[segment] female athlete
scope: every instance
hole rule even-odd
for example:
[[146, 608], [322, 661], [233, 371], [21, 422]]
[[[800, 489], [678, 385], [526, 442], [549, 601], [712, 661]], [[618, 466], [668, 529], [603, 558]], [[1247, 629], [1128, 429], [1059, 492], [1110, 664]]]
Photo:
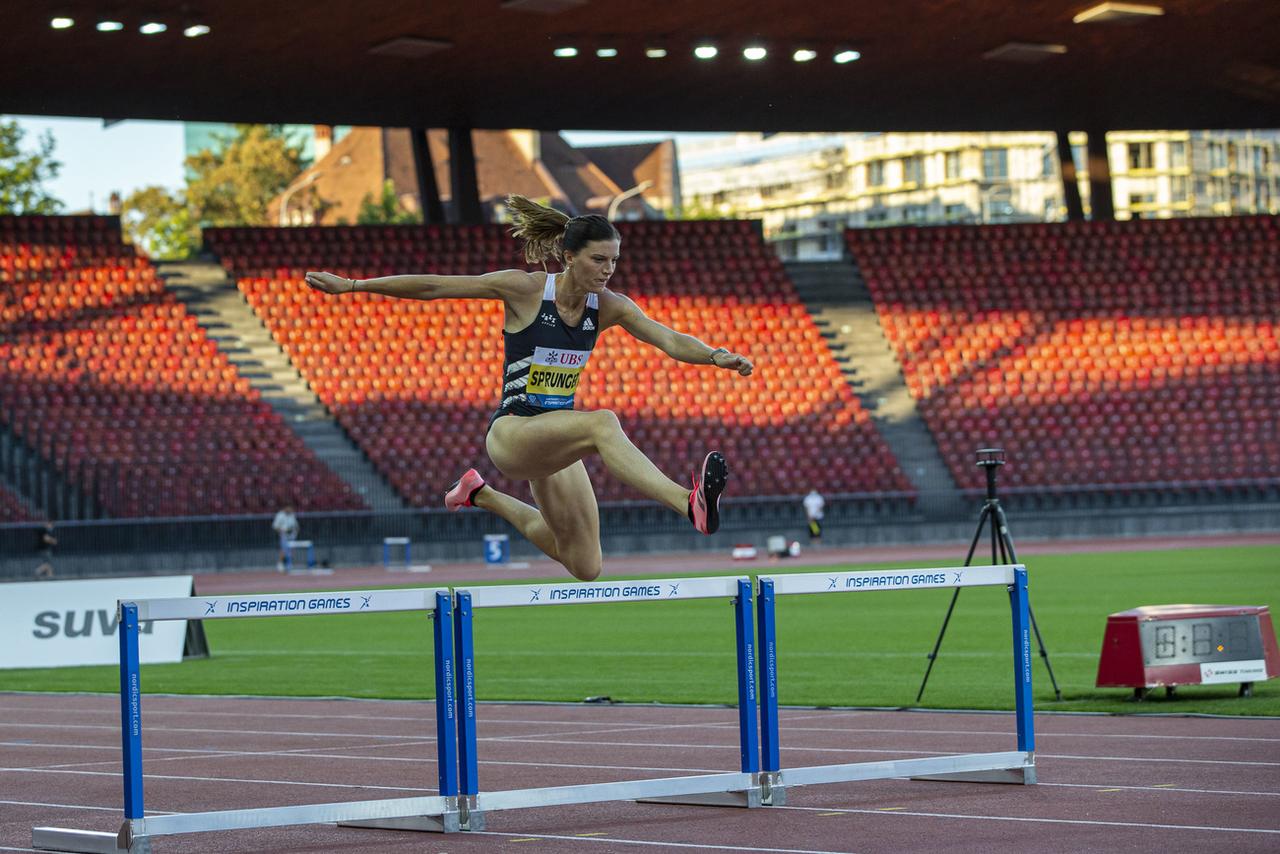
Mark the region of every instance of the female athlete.
[[476, 276], [400, 275], [355, 281], [325, 272], [308, 272], [305, 282], [314, 289], [330, 294], [365, 292], [410, 299], [498, 299], [504, 301], [504, 361], [500, 404], [490, 421], [485, 447], [492, 463], [505, 477], [529, 482], [536, 508], [489, 486], [475, 469], [467, 470], [444, 496], [450, 511], [471, 505], [497, 514], [579, 580], [596, 580], [602, 569], [598, 506], [583, 460], [595, 453], [615, 477], [687, 518], [701, 533], [712, 534], [719, 528], [719, 502], [729, 471], [720, 451], [707, 453], [688, 490], [667, 477], [627, 438], [616, 415], [610, 410], [581, 411], [573, 408], [577, 383], [601, 332], [616, 326], [679, 361], [752, 374], [752, 361], [723, 347], [712, 347], [649, 318], [631, 299], [606, 288], [619, 260], [620, 236], [611, 223], [600, 215], [571, 217], [520, 196], [510, 196], [506, 201], [514, 222], [512, 235], [523, 240], [526, 259], [533, 265], [553, 258], [562, 263], [561, 273], [503, 270]]

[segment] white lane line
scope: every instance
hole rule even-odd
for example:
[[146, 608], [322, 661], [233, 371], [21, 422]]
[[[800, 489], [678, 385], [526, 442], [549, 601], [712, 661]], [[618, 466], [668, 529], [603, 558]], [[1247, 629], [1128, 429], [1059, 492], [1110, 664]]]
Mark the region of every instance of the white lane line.
[[[145, 779], [227, 783], [241, 783], [286, 786], [331, 788], [354, 790], [377, 790], [432, 793], [437, 792], [437, 788], [423, 788], [403, 786], [387, 786], [368, 784], [310, 782], [265, 779], [171, 775], [157, 775], [147, 774]], [[120, 772], [73, 770], [0, 767], [0, 773], [67, 775], [121, 778]]]
[[[420, 734], [382, 734], [278, 730], [222, 729], [214, 729], [198, 727], [175, 727], [160, 725], [144, 727], [146, 732], [249, 735], [346, 738], [392, 739], [403, 739], [407, 737], [431, 737]], [[109, 730], [119, 733], [120, 725], [67, 724], [47, 724], [0, 722], [0, 728], [25, 728], [71, 730]]]
[[[0, 804], [23, 806], [32, 806], [46, 808], [53, 808], [92, 811], [106, 811], [121, 814], [124, 809], [119, 805], [109, 807], [75, 804], [53, 803], [44, 802], [9, 800], [0, 800]], [[148, 809], [144, 813], [154, 815], [167, 815], [171, 813]]]
[[1112, 784], [1087, 784], [1038, 781], [1036, 785], [1042, 786], [1091, 789], [1096, 789], [1105, 787], [1120, 790], [1132, 790], [1141, 791], [1164, 792], [1242, 796], [1263, 796], [1280, 797], [1280, 791], [1215, 790], [1179, 787], [1165, 785], [1157, 786], [1120, 785]]
[[642, 840], [605, 837], [585, 837], [539, 834], [528, 834], [485, 831], [480, 831], [473, 834], [479, 836], [491, 836], [535, 840], [547, 840], [571, 842], [601, 842], [626, 845], [661, 847], [671, 850], [707, 850], [753, 852], [766, 852], [770, 854], [855, 854], [857, 852], [826, 850], [761, 847], [707, 844], [683, 842]]
[[[1037, 729], [1036, 733], [1037, 739], [1068, 738], [1100, 738], [1146, 740], [1247, 742], [1280, 743], [1280, 738], [1257, 737], [1151, 735], [1116, 733], [1093, 733], [1053, 732]], [[924, 734], [1009, 737], [1013, 733], [1013, 729], [997, 731], [891, 728], [866, 727], [862, 728], [822, 727], [790, 727], [783, 720], [779, 728], [784, 732], [813, 732], [890, 734]]]
[[1233, 827], [1206, 825], [1185, 825], [1128, 821], [1114, 821], [1017, 816], [1000, 816], [985, 814], [959, 814], [909, 811], [901, 810], [890, 811], [846, 808], [782, 806], [774, 809], [820, 812], [835, 812], [864, 815], [891, 816], [904, 816], [987, 821], [1002, 821], [1028, 823], [1041, 823], [1109, 827], [1137, 828], [1226, 833], [1275, 834], [1280, 835], [1280, 829]]
[[[172, 710], [150, 707], [145, 710], [145, 717], [176, 716], [188, 719], [199, 717], [221, 717], [279, 719], [352, 720], [424, 723], [429, 724], [434, 720], [434, 700], [425, 699], [420, 702], [431, 709], [422, 716], [400, 716], [369, 714], [315, 714], [245, 711]], [[485, 725], [498, 724], [582, 727], [632, 725], [636, 726], [673, 729], [703, 726], [736, 726], [736, 720], [711, 723], [653, 723], [642, 721], [591, 721], [496, 718], [482, 717], [479, 721]], [[0, 706], [0, 711], [44, 714], [89, 714], [118, 717], [119, 709], [117, 703], [109, 708], [97, 709], [42, 708], [29, 706]], [[732, 710], [709, 708], [704, 711], [709, 714], [733, 714]], [[153, 703], [160, 698], [152, 698]]]
[[[1037, 751], [1036, 758], [1091, 761], [1111, 761], [1161, 763], [1200, 764], [1270, 767], [1280, 766], [1280, 762], [1208, 759], [1192, 759], [1124, 756], [1052, 754]], [[579, 739], [568, 740], [539, 739], [535, 744], [613, 747], [635, 747], [671, 749], [739, 750], [738, 744], [728, 745], [677, 743], [595, 741]], [[939, 756], [962, 755], [970, 751], [934, 751], [850, 748], [810, 747], [791, 745], [784, 745], [782, 751], [793, 753], [834, 753], [845, 754], [868, 753]], [[479, 738], [479, 742], [511, 742], [505, 738]]]

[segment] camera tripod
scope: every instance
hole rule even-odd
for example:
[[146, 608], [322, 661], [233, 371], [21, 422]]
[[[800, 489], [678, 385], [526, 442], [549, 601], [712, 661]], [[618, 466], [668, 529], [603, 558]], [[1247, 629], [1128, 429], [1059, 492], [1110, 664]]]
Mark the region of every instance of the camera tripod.
[[[1005, 464], [1003, 448], [984, 448], [977, 451], [977, 465], [983, 468], [986, 476], [986, 499], [979, 516], [975, 533], [963, 565], [970, 566], [985, 525], [990, 524], [992, 565], [1018, 563], [1004, 512], [996, 493], [996, 478], [998, 467]], [[917, 705], [922, 697], [956, 604], [961, 589], [957, 586], [954, 590], [936, 641], [928, 657], [929, 662], [916, 698]], [[1028, 604], [1030, 623], [1035, 635], [1040, 657], [1044, 662], [1057, 700], [1062, 700], [1062, 695], [1058, 685], [1033, 612]]]

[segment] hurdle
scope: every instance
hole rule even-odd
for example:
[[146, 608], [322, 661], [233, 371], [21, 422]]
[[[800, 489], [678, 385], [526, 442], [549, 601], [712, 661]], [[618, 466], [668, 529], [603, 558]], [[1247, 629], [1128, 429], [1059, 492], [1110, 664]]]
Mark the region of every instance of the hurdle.
[[[75, 852], [150, 852], [152, 837], [211, 831], [325, 823], [374, 828], [452, 832], [459, 828], [452, 599], [448, 588], [403, 589], [158, 599], [119, 602], [120, 696], [122, 737], [124, 821], [117, 833], [36, 826], [32, 831], [33, 849]], [[141, 690], [139, 658], [139, 625], [142, 621], [390, 612], [397, 611], [425, 611], [433, 619], [433, 642], [435, 654], [435, 702], [439, 796], [429, 796], [145, 816], [143, 795]]]
[[[627, 800], [719, 806], [756, 807], [763, 805], [760, 791], [752, 605], [752, 581], [746, 577], [710, 577], [604, 582], [488, 586], [455, 590], [455, 648], [459, 680], [458, 747], [460, 828], [465, 831], [484, 830], [486, 814], [501, 810]], [[481, 792], [478, 784], [473, 611], [481, 608], [625, 602], [653, 602], [731, 597], [734, 607], [737, 665], [740, 771], [679, 777]]]
[[[833, 573], [810, 573], [759, 578], [757, 617], [760, 650], [761, 784], [767, 805], [784, 805], [787, 788], [802, 785], [906, 777], [913, 779], [1035, 784], [1035, 774], [1031, 663], [1026, 569], [1021, 565], [919, 569], [896, 569]], [[781, 768], [779, 747], [776, 598], [783, 595], [892, 590], [951, 588], [1006, 585], [1011, 605], [1014, 667], [1016, 751], [1010, 751], [792, 768]]]

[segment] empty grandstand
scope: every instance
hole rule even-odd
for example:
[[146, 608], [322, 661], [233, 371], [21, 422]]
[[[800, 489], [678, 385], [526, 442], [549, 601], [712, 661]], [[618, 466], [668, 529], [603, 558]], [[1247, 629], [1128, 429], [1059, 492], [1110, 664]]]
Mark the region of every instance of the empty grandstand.
[[1002, 443], [1017, 464], [1009, 466], [1005, 479], [1014, 490], [1043, 493], [1204, 493], [1273, 494], [1280, 479], [1280, 245], [1280, 228], [1275, 217], [1234, 218], [847, 231], [847, 243], [869, 287], [912, 394], [957, 482], [976, 490], [980, 479], [971, 462], [974, 447]]
[[0, 319], [5, 333], [0, 345], [0, 416], [15, 445], [21, 443], [102, 514], [111, 517], [160, 517], [263, 513], [290, 502], [309, 509], [359, 509], [363, 503], [343, 482], [322, 466], [246, 381], [157, 276], [153, 265], [122, 243], [117, 219], [94, 217], [2, 217], [0, 223]]
[[[736, 464], [734, 495], [764, 497], [801, 494], [813, 486], [829, 493], [907, 494], [910, 488], [852, 392], [778, 262], [749, 222], [623, 223], [624, 263], [611, 284], [663, 323], [754, 355], [760, 370], [748, 383], [674, 362], [621, 334], [602, 338], [581, 395], [584, 407], [615, 409], [635, 441], [659, 466], [680, 480], [706, 447], [721, 446]], [[465, 464], [484, 460], [484, 429], [496, 403], [500, 375], [502, 310], [498, 303], [396, 301], [364, 294], [333, 301], [309, 291], [301, 281], [306, 269], [331, 269], [357, 278], [417, 271], [468, 275], [520, 265], [516, 244], [498, 227], [447, 228], [429, 226], [307, 229], [218, 229], [206, 231], [206, 241], [238, 279], [241, 290], [333, 414], [400, 493], [416, 506], [436, 506], [441, 491]], [[639, 498], [588, 460], [603, 501]]]

